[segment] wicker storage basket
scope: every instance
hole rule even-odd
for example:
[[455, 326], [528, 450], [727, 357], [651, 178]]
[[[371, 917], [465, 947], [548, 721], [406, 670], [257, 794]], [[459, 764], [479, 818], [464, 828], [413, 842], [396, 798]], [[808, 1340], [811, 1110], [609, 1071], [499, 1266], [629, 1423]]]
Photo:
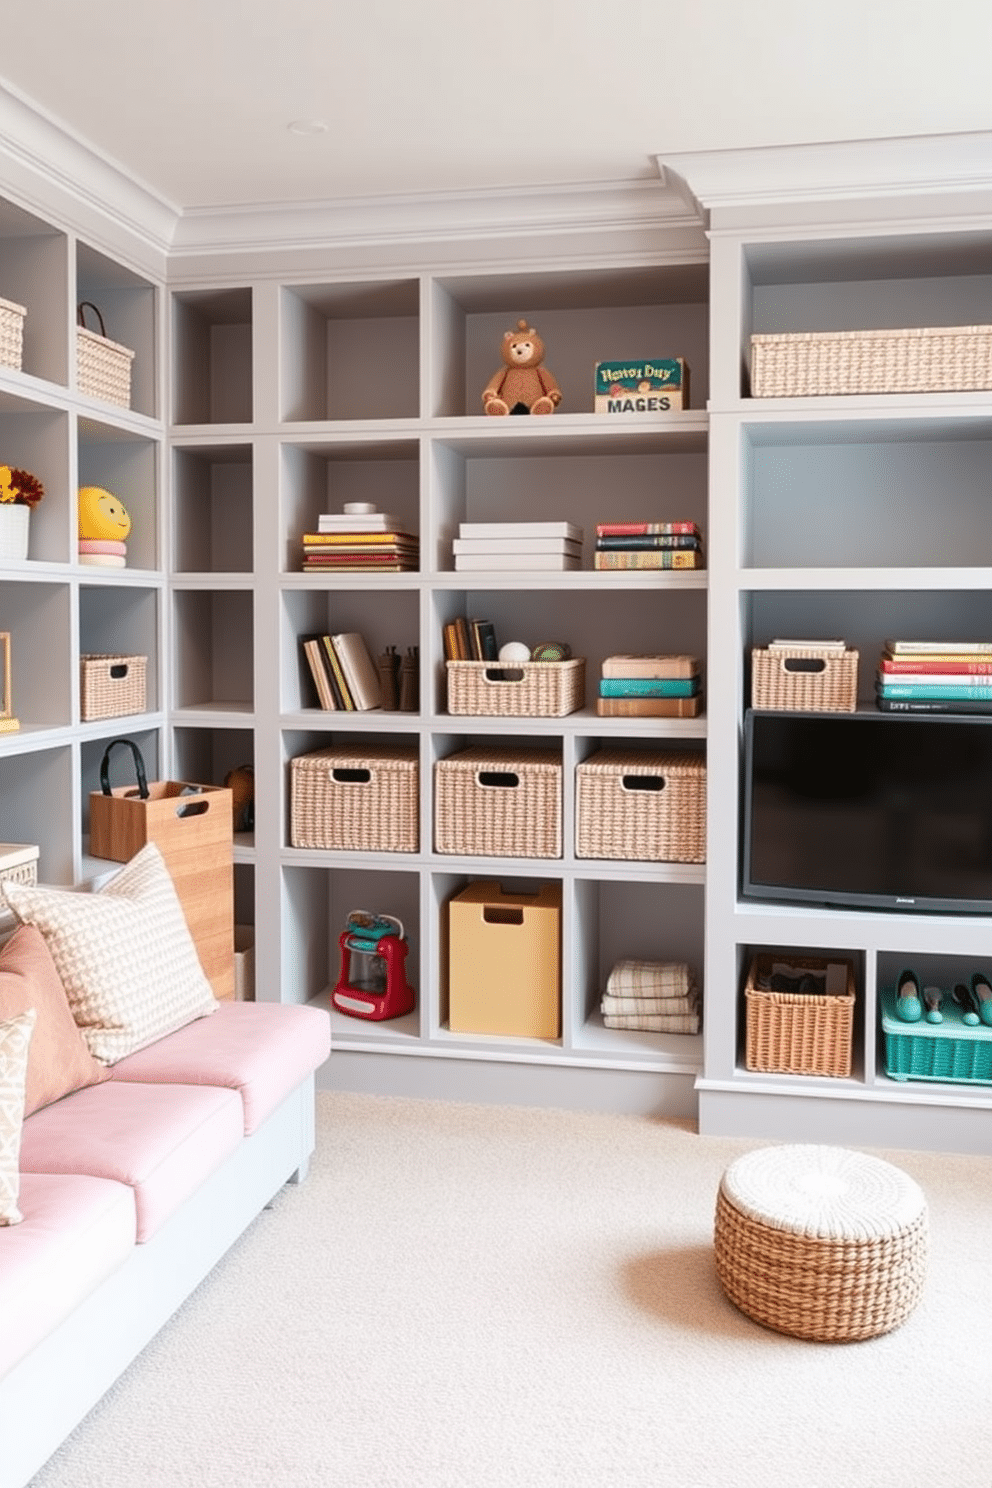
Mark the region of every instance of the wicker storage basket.
[[435, 848], [438, 853], [526, 858], [560, 858], [562, 854], [562, 768], [560, 754], [555, 749], [514, 749], [478, 745], [436, 762], [434, 784], [435, 812]]
[[[79, 323], [76, 330], [77, 364], [77, 384], [79, 392], [86, 396], [130, 409], [132, 363], [135, 352], [107, 338], [102, 316], [97, 307], [84, 301], [79, 307]], [[100, 324], [100, 334], [90, 330], [82, 323], [86, 308], [93, 310]]]
[[776, 709], [810, 711], [855, 712], [857, 704], [859, 651], [851, 649], [840, 652], [818, 649], [814, 641], [807, 648], [754, 648], [751, 654], [752, 671], [751, 692], [752, 708], [764, 710]]
[[843, 966], [846, 984], [844, 993], [809, 993], [773, 990], [758, 984], [769, 982], [774, 966], [781, 963], [800, 973], [825, 974], [828, 964], [826, 959], [759, 953], [752, 960], [745, 988], [746, 1016], [746, 1068], [755, 1071], [846, 1077], [851, 1073], [853, 1020], [855, 1000], [854, 964], [842, 957], [831, 958], [829, 964]]
[[0, 843], [0, 880], [31, 885], [37, 884], [37, 866], [39, 855], [39, 847], [35, 845], [8, 843]]
[[644, 753], [604, 748], [576, 767], [576, 857], [694, 863], [705, 862], [706, 834], [706, 766], [702, 756], [683, 751]]
[[485, 716], [538, 716], [559, 717], [574, 712], [583, 706], [585, 693], [585, 660], [577, 658], [561, 662], [502, 663], [487, 661], [450, 661], [446, 663], [448, 708], [449, 714]]
[[26, 308], [8, 300], [0, 298], [0, 366], [20, 371], [22, 367], [23, 343], [23, 330]]
[[83, 722], [144, 712], [146, 708], [146, 681], [147, 657], [142, 655], [83, 654], [80, 658], [80, 715]]
[[787, 397], [842, 394], [926, 392], [992, 389], [992, 325], [974, 326], [752, 335], [751, 395], [755, 397]]
[[992, 1028], [982, 1025], [966, 1025], [962, 1019], [962, 1010], [947, 997], [942, 1000], [943, 1023], [937, 1024], [926, 1022], [910, 1025], [896, 1016], [894, 990], [886, 987], [880, 994], [882, 1030], [884, 1035], [886, 1073], [894, 1079], [988, 1084], [992, 1083]]
[[293, 847], [365, 852], [417, 852], [419, 843], [419, 753], [416, 745], [357, 743], [350, 747], [330, 747], [291, 760], [291, 813], [290, 840]]

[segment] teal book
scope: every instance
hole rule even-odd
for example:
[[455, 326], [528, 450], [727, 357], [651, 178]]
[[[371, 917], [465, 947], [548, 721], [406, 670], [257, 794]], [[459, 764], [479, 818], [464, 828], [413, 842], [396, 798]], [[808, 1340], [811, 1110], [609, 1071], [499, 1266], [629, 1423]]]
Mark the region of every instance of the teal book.
[[599, 685], [599, 696], [604, 697], [693, 697], [699, 690], [699, 677], [686, 678], [609, 678], [601, 679]]
[[950, 684], [910, 684], [886, 681], [877, 687], [878, 696], [887, 699], [925, 700], [970, 701], [992, 700], [992, 681], [987, 685], [975, 685], [971, 683], [961, 686]]

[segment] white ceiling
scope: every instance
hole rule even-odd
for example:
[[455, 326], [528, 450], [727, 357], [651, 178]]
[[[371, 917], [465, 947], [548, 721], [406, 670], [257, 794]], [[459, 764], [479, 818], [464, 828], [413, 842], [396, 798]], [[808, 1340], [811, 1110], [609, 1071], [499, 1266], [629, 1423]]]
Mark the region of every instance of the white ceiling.
[[[654, 156], [691, 150], [985, 130], [992, 126], [992, 4], [987, 0], [660, 0], [504, 0], [493, 6], [441, 0], [154, 0], [7, 0], [0, 39], [0, 79], [177, 209], [631, 180], [655, 175]], [[295, 135], [287, 126], [297, 120], [320, 120], [323, 132]]]

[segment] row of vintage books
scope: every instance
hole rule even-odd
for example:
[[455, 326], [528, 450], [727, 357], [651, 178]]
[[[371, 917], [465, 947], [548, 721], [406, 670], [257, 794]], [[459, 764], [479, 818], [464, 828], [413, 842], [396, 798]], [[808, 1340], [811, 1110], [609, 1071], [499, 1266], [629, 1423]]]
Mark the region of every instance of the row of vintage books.
[[312, 679], [320, 708], [325, 711], [362, 712], [377, 709], [388, 711], [416, 711], [419, 707], [419, 660], [417, 646], [409, 646], [401, 657], [395, 646], [388, 646], [375, 661], [361, 632], [330, 633], [300, 636], [300, 646]]
[[697, 524], [689, 519], [665, 522], [608, 522], [597, 524], [593, 563], [596, 570], [690, 570], [704, 568], [702, 533]]
[[[452, 543], [453, 566], [459, 572], [566, 571], [582, 568], [584, 528], [568, 520], [462, 522]], [[367, 571], [413, 571], [419, 567], [419, 538], [392, 514], [371, 509], [359, 513], [346, 508], [344, 512], [320, 514], [316, 531], [302, 534], [302, 571], [346, 572]], [[702, 535], [697, 523], [687, 520], [666, 522], [606, 522], [597, 524], [592, 566], [597, 570], [690, 570], [704, 567]]]
[[974, 640], [953, 641], [888, 639], [879, 661], [875, 682], [876, 704], [881, 711], [911, 713], [992, 713], [992, 641]]

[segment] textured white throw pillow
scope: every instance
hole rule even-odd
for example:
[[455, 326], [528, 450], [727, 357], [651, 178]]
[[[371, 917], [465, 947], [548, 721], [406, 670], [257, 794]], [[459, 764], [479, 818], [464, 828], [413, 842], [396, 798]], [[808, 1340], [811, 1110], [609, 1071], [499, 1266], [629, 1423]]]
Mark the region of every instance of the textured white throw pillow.
[[37, 926], [48, 944], [75, 1019], [93, 1056], [108, 1066], [215, 1009], [219, 1006], [203, 971], [168, 869], [157, 847], [149, 842], [101, 889], [93, 893], [3, 883], [5, 899], [20, 921]]
[[19, 1191], [19, 1161], [30, 1039], [35, 1025], [37, 1014], [35, 1009], [29, 1009], [0, 1024], [0, 1227], [19, 1223], [23, 1217], [18, 1207]]

